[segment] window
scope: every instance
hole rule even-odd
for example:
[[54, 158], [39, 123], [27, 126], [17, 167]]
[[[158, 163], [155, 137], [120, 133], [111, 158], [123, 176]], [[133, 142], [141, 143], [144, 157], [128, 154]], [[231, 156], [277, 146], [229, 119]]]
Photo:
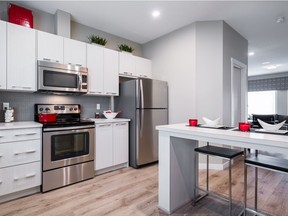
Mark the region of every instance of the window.
[[259, 91], [255, 92], [248, 92], [248, 115], [255, 114], [276, 114], [276, 91]]

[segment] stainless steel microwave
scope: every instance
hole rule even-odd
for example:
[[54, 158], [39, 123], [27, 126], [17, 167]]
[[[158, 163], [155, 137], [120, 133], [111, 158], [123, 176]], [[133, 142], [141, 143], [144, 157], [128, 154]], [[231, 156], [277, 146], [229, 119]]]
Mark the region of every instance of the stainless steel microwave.
[[74, 93], [83, 94], [87, 93], [88, 88], [87, 83], [88, 73], [88, 69], [84, 67], [77, 66], [68, 64], [62, 64], [53, 62], [43, 61], [37, 61], [37, 69], [38, 91], [43, 92], [49, 92], [70, 93]]

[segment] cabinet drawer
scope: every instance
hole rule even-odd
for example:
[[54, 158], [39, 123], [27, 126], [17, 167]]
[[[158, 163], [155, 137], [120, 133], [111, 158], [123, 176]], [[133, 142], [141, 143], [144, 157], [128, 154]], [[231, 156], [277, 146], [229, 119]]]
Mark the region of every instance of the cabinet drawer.
[[42, 185], [41, 184], [41, 166], [40, 162], [36, 162], [34, 163], [4, 168], [0, 170], [0, 182], [2, 182], [0, 185], [0, 196], [2, 195], [11, 193]]
[[41, 149], [41, 144], [40, 139], [36, 140], [31, 140], [16, 142], [12, 142], [0, 144], [0, 168], [10, 166], [33, 162], [38, 161], [40, 161]]
[[12, 142], [16, 141], [27, 140], [40, 139], [41, 137], [41, 132], [42, 134], [41, 128], [27, 128], [29, 129], [24, 129], [6, 130], [1, 130], [0, 133], [0, 143], [7, 142]]

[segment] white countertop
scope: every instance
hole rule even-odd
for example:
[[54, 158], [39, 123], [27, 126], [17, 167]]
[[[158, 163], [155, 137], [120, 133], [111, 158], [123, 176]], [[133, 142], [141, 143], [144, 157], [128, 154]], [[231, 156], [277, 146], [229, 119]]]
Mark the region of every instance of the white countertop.
[[121, 118], [108, 119], [104, 118], [89, 118], [89, 120], [91, 120], [95, 122], [95, 124], [108, 123], [124, 122], [128, 122], [132, 120], [129, 119]]
[[287, 153], [288, 149], [288, 135], [269, 134], [250, 132], [233, 131], [233, 129], [227, 129], [229, 130], [221, 129], [194, 127], [187, 126], [188, 124], [182, 123], [182, 124], [161, 125], [156, 127], [157, 130], [165, 132], [174, 133], [176, 137], [195, 137], [196, 140], [203, 141], [207, 141], [211, 139], [215, 141], [215, 143], [225, 144], [229, 144], [229, 143], [233, 146], [246, 147], [248, 148], [253, 146], [247, 146], [250, 144], [261, 145], [262, 148], [266, 149], [267, 147], [270, 149], [279, 148], [283, 148]]
[[32, 121], [17, 121], [19, 122], [15, 121], [17, 122], [4, 123], [0, 123], [0, 130], [16, 129], [29, 128], [41, 128], [42, 126], [42, 124]]

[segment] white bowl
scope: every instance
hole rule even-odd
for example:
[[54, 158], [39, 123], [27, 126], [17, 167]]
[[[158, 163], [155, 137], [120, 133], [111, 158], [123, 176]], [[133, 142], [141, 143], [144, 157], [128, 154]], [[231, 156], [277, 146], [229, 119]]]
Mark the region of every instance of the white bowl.
[[118, 112], [114, 112], [104, 111], [103, 114], [107, 119], [113, 119], [117, 116]]
[[264, 129], [268, 131], [275, 131], [279, 130], [285, 123], [286, 121], [285, 119], [283, 122], [276, 124], [270, 124], [263, 121], [259, 119], [257, 119], [257, 120], [262, 127]]
[[214, 120], [211, 120], [205, 117], [202, 117], [203, 121], [204, 119], [205, 125], [210, 126], [215, 126], [219, 125], [220, 120], [221, 118], [220, 117]]

